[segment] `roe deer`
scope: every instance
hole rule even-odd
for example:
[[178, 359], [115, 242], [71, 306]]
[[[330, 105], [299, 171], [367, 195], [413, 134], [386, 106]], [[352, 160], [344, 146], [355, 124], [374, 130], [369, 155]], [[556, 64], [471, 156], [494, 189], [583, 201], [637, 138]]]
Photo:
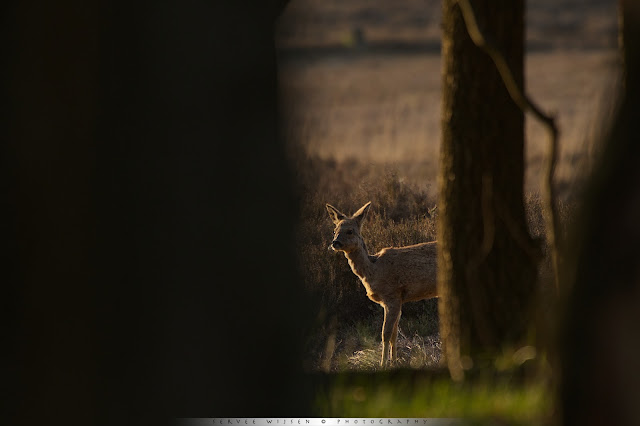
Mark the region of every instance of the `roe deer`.
[[368, 202], [350, 217], [327, 203], [326, 207], [335, 226], [334, 239], [329, 247], [335, 251], [343, 251], [354, 274], [359, 277], [366, 290], [368, 298], [384, 307], [384, 321], [382, 331], [382, 339], [383, 345], [381, 367], [396, 360], [396, 343], [402, 303], [437, 297], [436, 282], [436, 242], [431, 242], [396, 248], [391, 247], [385, 248], [374, 255], [369, 254], [360, 232], [362, 223], [372, 202]]

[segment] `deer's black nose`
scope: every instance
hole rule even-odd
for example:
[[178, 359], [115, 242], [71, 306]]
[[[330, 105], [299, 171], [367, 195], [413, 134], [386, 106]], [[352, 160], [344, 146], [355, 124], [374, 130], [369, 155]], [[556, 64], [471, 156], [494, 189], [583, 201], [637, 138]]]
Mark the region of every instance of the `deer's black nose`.
[[338, 240], [334, 240], [332, 243], [332, 247], [335, 249], [340, 249], [338, 248], [342, 247], [342, 242], [341, 244]]

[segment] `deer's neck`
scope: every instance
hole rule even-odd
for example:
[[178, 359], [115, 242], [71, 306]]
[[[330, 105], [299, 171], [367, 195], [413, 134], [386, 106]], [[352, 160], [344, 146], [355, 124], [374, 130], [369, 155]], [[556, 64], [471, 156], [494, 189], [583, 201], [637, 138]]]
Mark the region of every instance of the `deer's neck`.
[[354, 273], [365, 283], [372, 278], [374, 271], [374, 264], [371, 259], [366, 248], [364, 241], [361, 241], [359, 248], [355, 250], [345, 254]]

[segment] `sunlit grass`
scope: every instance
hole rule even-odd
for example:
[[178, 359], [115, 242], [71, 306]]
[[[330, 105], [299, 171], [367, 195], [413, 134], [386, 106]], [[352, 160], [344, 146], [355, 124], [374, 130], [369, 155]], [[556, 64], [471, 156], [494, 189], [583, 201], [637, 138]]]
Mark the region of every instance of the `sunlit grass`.
[[[397, 343], [397, 367], [422, 369], [437, 367], [441, 360], [441, 341], [438, 331], [437, 306], [435, 301], [426, 301], [415, 305], [407, 304], [407, 308], [411, 307], [406, 318], [401, 318]], [[360, 320], [343, 326], [339, 332], [337, 338], [338, 342], [332, 364], [332, 371], [378, 371], [382, 352], [381, 337], [382, 316], [381, 312], [371, 316], [371, 320]]]

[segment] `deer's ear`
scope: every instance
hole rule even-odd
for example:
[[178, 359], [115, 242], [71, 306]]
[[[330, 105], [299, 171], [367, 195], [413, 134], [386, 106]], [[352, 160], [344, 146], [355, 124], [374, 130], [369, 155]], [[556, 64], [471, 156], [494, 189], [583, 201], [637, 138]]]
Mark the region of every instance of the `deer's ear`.
[[360, 226], [366, 215], [370, 207], [371, 203], [372, 202], [368, 202], [357, 211], [357, 212], [351, 217], [357, 221], [358, 226]]
[[336, 208], [330, 204], [326, 204], [326, 208], [334, 224], [336, 224], [347, 217], [346, 216]]

